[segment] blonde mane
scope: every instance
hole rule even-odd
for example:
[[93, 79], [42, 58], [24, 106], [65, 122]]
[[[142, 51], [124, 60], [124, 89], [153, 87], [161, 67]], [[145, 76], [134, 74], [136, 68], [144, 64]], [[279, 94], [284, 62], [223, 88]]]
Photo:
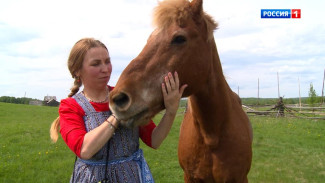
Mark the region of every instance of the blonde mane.
[[[153, 18], [153, 24], [158, 30], [162, 30], [171, 25], [171, 23], [175, 22], [181, 27], [183, 26], [183, 22], [184, 22], [190, 18], [192, 18], [193, 14], [191, 10], [191, 5], [189, 1], [187, 0], [164, 0], [166, 1], [158, 2], [158, 6], [154, 9]], [[214, 37], [213, 36], [213, 32], [218, 26], [218, 25], [211, 16], [202, 11], [201, 16], [202, 20], [206, 23], [208, 34], [208, 38], [209, 40]]]

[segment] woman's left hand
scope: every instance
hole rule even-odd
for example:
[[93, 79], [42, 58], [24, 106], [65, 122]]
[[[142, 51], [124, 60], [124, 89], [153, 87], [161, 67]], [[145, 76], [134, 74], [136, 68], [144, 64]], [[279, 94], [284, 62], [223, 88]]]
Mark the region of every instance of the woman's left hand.
[[179, 106], [179, 102], [185, 89], [188, 85], [186, 84], [180, 87], [179, 84], [179, 78], [177, 72], [174, 73], [174, 78], [171, 72], [169, 72], [165, 78], [164, 77], [165, 83], [162, 83], [162, 90], [164, 101], [165, 106], [166, 110], [166, 113], [176, 114], [177, 110]]

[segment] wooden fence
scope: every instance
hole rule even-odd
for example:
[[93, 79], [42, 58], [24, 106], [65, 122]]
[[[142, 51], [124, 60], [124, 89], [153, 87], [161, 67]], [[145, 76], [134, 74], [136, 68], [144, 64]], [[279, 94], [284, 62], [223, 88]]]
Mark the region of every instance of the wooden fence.
[[[316, 119], [325, 120], [325, 107], [299, 107], [293, 105], [289, 106], [285, 106], [284, 113], [284, 117], [292, 117], [310, 119]], [[248, 115], [252, 115], [271, 116], [280, 117], [280, 110], [275, 110], [271, 108], [273, 107], [267, 106], [250, 106], [242, 105], [243, 108]]]

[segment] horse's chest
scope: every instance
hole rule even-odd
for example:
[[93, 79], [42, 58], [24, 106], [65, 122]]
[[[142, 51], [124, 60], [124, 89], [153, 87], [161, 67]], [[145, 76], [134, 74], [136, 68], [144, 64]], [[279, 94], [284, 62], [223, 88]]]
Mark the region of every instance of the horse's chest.
[[211, 153], [204, 143], [203, 138], [191, 122], [184, 119], [181, 128], [178, 153], [180, 163], [185, 172], [194, 176], [203, 177], [207, 177], [211, 176], [212, 162], [212, 158]]

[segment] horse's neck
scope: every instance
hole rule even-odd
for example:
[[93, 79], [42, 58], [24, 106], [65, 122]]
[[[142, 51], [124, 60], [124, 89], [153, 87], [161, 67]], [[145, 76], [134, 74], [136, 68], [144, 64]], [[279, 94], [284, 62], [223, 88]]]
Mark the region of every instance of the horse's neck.
[[216, 46], [214, 46], [215, 51], [212, 55], [213, 59], [213, 63], [211, 68], [210, 75], [207, 87], [203, 86], [204, 89], [197, 93], [193, 95], [189, 98], [192, 110], [191, 110], [194, 120], [205, 140], [207, 144], [214, 145], [217, 143], [216, 140], [221, 133], [222, 128], [225, 123], [229, 120], [231, 105], [231, 100], [232, 92], [229, 87], [223, 75], [222, 69], [217, 51]]

